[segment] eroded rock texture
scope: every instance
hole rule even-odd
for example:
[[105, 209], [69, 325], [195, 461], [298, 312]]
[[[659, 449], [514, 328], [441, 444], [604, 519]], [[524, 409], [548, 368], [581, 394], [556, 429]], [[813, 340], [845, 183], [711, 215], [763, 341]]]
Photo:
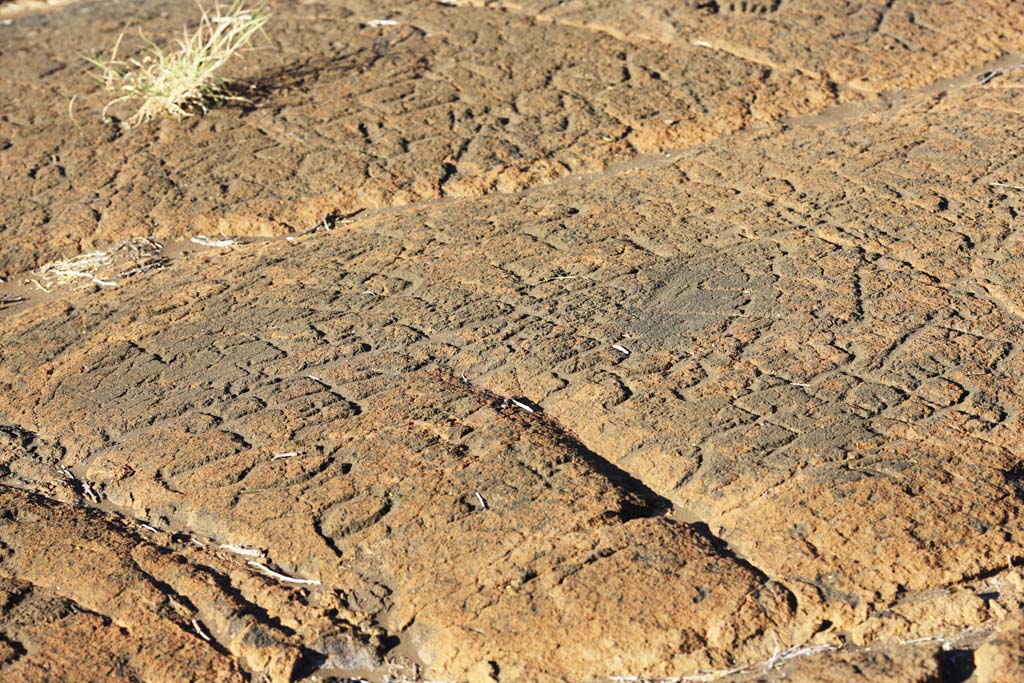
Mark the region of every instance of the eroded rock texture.
[[[608, 681], [613, 677], [730, 677], [734, 680], [1002, 681], [1018, 663], [1022, 588], [1022, 395], [1021, 82], [1012, 70], [988, 80], [952, 79], [1017, 44], [1008, 7], [974, 3], [851, 9], [784, 0], [778, 3], [499, 3], [348, 5], [330, 15], [317, 3], [280, 7], [282, 33], [322, 30], [338, 51], [262, 95], [258, 105], [96, 140], [114, 129], [89, 121], [54, 154], [84, 159], [71, 174], [21, 168], [44, 123], [26, 107], [4, 155], [6, 231], [2, 263], [13, 271], [70, 245], [23, 210], [42, 195], [48, 208], [123, 202], [145, 220], [58, 221], [80, 245], [150, 231], [175, 236], [244, 216], [231, 230], [263, 231], [259, 211], [280, 225], [330, 214], [329, 231], [189, 254], [108, 287], [59, 291], [4, 316], [0, 349], [0, 672], [13, 680], [55, 680], [79, 671], [85, 680], [330, 680]], [[81, 4], [5, 26], [24, 65], [52, 59], [30, 43], [31, 30], [85, 35], [90, 16], [118, 17], [117, 5]], [[264, 165], [239, 162], [260, 135], [279, 135]], [[679, 129], [657, 121], [684, 101], [704, 103]], [[142, 175], [125, 185], [96, 171], [118, 158]], [[177, 26], [180, 7], [146, 2], [154, 26]], [[862, 101], [818, 116], [774, 121], [849, 98]], [[82, 74], [41, 79], [55, 99]], [[247, 66], [265, 75], [295, 44]], [[641, 152], [659, 152], [610, 171], [579, 177]], [[237, 183], [212, 196], [219, 164]], [[896, 100], [873, 101], [866, 90], [904, 90]], [[801, 52], [775, 35], [807, 36]], [[163, 187], [148, 163], [175, 180]], [[826, 42], [824, 25], [846, 32]]]
[[[769, 14], [694, 8], [683, 2], [488, 3], [415, 1], [276, 2], [267, 41], [234, 67], [240, 93], [251, 100], [183, 122], [161, 121], [126, 135], [99, 115], [110, 96], [99, 88], [81, 54], [104, 54], [130, 20], [154, 40], [171, 41], [196, 14], [194, 4], [165, 0], [136, 3], [91, 0], [0, 25], [0, 98], [9, 103], [0, 135], [0, 275], [13, 274], [112, 240], [145, 234], [176, 238], [200, 233], [277, 234], [305, 230], [324, 218], [427, 199], [516, 191], [575, 173], [601, 171], [610, 164], [707, 140], [741, 128], [951, 76], [1024, 46], [1021, 6], [1012, 3], [786, 2]], [[139, 54], [143, 45], [133, 29], [125, 35], [121, 56]], [[126, 118], [133, 110], [116, 106], [109, 115]]]

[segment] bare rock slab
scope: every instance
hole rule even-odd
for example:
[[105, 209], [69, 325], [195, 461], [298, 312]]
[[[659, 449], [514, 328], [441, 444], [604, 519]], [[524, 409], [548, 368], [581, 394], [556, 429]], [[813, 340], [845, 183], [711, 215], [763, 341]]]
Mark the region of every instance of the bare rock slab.
[[[1020, 74], [1008, 72], [982, 85], [974, 78], [799, 120], [774, 121], [778, 114], [817, 111], [824, 102], [793, 94], [821, 82], [852, 84], [857, 48], [837, 40], [834, 54], [816, 42], [808, 62], [782, 46], [762, 45], [757, 53], [734, 49], [743, 36], [763, 36], [757, 22], [803, 31], [843, 23], [812, 2], [645, 4], [661, 24], [616, 11], [610, 4], [346, 7], [322, 29], [357, 47], [352, 63], [302, 74], [251, 112], [231, 110], [104, 143], [65, 142], [56, 155], [84, 155], [74, 177], [133, 174], [104, 155], [155, 165], [196, 183], [153, 190], [169, 213], [153, 224], [186, 235], [194, 219], [252, 218], [250, 196], [270, 199], [261, 212], [321, 218], [326, 207], [347, 211], [323, 231], [176, 256], [172, 262], [100, 289], [58, 292], [45, 304], [6, 315], [0, 329], [0, 675], [46, 681], [47, 660], [53, 672], [102, 671], [103, 680], [241, 680], [306, 678], [609, 681], [614, 677], [732, 677], [735, 680], [933, 680], [974, 675], [989, 681], [1012, 671], [1022, 601], [1024, 246], [1020, 239]], [[133, 221], [153, 214], [137, 194], [154, 186], [126, 178], [79, 184], [40, 165], [22, 176], [21, 141], [43, 140], [43, 118], [21, 111], [21, 136], [3, 151], [14, 207], [6, 224], [5, 263], [30, 263], [99, 236], [126, 237], [120, 218], [28, 244], [39, 223], [26, 212], [92, 201], [142, 208]], [[667, 82], [671, 97], [684, 97], [673, 78], [654, 78], [656, 60], [708, 59], [709, 83], [761, 73], [757, 102], [779, 99], [757, 128], [739, 113], [714, 134], [710, 108], [680, 138], [654, 131], [628, 84], [609, 96], [597, 74], [631, 75], [620, 83]], [[947, 58], [925, 60], [923, 25], [962, 5], [865, 7], [848, 21], [850, 45], [907, 44], [912, 86], [953, 69]], [[217, 177], [182, 141], [227, 140], [233, 155], [256, 130], [295, 152], [241, 193], [207, 200]], [[1013, 42], [1003, 6], [963, 44], [969, 58], [991, 58], [993, 36]], [[317, 89], [361, 82], [311, 144]], [[367, 125], [355, 163], [337, 130], [355, 130], [386, 103], [395, 149]], [[36, 20], [82, 32], [100, 5], [85, 3]], [[323, 5], [297, 4], [281, 11], [286, 30], [299, 30]], [[700, 143], [585, 178], [622, 155]], [[619, 126], [616, 151], [593, 146], [581, 129]], [[425, 172], [450, 156], [449, 142], [468, 155], [440, 182]], [[531, 51], [502, 52], [505, 37], [544, 34]], [[458, 122], [509, 118], [509, 132], [486, 134]], [[381, 26], [366, 23], [386, 10], [399, 24], [384, 50]], [[454, 115], [495, 85], [493, 110]], [[38, 69], [41, 55], [23, 35], [16, 54]], [[554, 112], [587, 112], [546, 137]], [[305, 162], [308, 143], [326, 150], [335, 163]], [[558, 170], [538, 181], [535, 165], [561, 159]], [[791, 88], [763, 85], [792, 68]], [[421, 132], [445, 120], [451, 129], [439, 138]], [[472, 70], [456, 57], [479, 48]]]

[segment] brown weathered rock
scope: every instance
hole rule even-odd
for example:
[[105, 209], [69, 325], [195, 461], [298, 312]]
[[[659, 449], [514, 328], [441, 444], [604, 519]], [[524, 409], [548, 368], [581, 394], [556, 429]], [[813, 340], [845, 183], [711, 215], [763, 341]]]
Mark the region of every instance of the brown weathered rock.
[[[295, 232], [360, 211], [435, 198], [515, 191], [574, 173], [598, 171], [639, 154], [659, 153], [793, 114], [815, 113], [830, 105], [950, 77], [1024, 46], [1021, 8], [1013, 3], [961, 2], [911, 8], [878, 0], [862, 3], [785, 1], [772, 13], [711, 12], [679, 2], [612, 3], [452, 3], [420, 1], [275, 2], [269, 43], [232, 67], [254, 103], [179, 122], [163, 120], [125, 134], [99, 116], [110, 95], [99, 90], [81, 53], [109, 50], [127, 21], [138, 23], [156, 40], [172, 40], [196, 14], [192, 4], [159, 0], [129, 6], [94, 0], [0, 24], [1, 100], [10, 103], [0, 134], [0, 275], [12, 274], [119, 239], [150, 234], [163, 238], [219, 233], [249, 235]], [[126, 35], [121, 54], [129, 57], [143, 46], [132, 30]]]
[[1024, 623], [1019, 617], [1003, 623], [999, 631], [987, 639], [975, 652], [975, 677], [978, 683], [1008, 683], [1024, 679]]
[[[375, 7], [326, 18], [317, 4], [281, 7], [282, 31], [339, 33], [368, 59], [364, 75], [318, 67], [252, 111], [222, 110], [184, 124], [165, 122], [89, 148], [88, 176], [114, 158], [166, 160], [189, 187], [74, 180], [35, 187], [50, 207], [83, 207], [81, 194], [150, 212], [136, 192], [168, 202], [163, 234], [186, 234], [233, 202], [241, 217], [255, 214], [242, 193], [207, 201], [212, 164], [235, 172], [255, 129], [283, 131], [276, 164], [251, 167], [269, 216], [315, 214], [372, 192], [379, 210], [301, 237], [175, 255], [166, 267], [115, 279], [117, 287], [56, 291], [45, 304], [5, 314], [0, 340], [0, 571], [9, 598], [0, 604], [0, 674], [37, 681], [45, 656], [63, 673], [97, 666], [66, 645], [94, 639], [113, 680], [235, 680], [250, 674], [286, 682], [306, 675], [516, 681], [585, 681], [624, 677], [732, 676], [731, 680], [936, 680], [963, 675], [982, 637], [1021, 607], [1024, 296], [1022, 292], [1020, 83], [1011, 71], [984, 85], [958, 79], [903, 97], [713, 138], [727, 131], [826, 103], [789, 100], [807, 83], [851, 82], [860, 67], [878, 90], [914, 86], [995, 54], [995, 36], [1015, 45], [1006, 10], [961, 2], [836, 19], [832, 9], [783, 1], [756, 12], [651, 3], [635, 14], [604, 4]], [[397, 136], [486, 93], [494, 98], [486, 121], [514, 102], [518, 116], [498, 138], [457, 126], [400, 154], [372, 135], [360, 151], [395, 166], [394, 173], [347, 177], [351, 148], [309, 123], [323, 107], [330, 132], [364, 119], [383, 101]], [[601, 76], [614, 60], [700, 69], [715, 106], [755, 98], [766, 114], [716, 119], [710, 106], [679, 138], [658, 131], [645, 97], [676, 97], [677, 74], [631, 78], [609, 95]], [[409, 191], [449, 144], [466, 146], [450, 201], [390, 206], [443, 194], [440, 183]], [[32, 262], [63, 248], [60, 234], [27, 249], [30, 222], [9, 227], [4, 263]], [[1009, 626], [975, 652], [978, 680], [1010, 665], [1016, 641]], [[701, 144], [587, 178], [555, 178], [647, 149], [704, 140]], [[110, 10], [86, 3], [36, 21], [84, 33], [88, 15]], [[929, 16], [943, 17], [977, 26], [969, 41], [925, 36]], [[906, 73], [886, 79], [888, 59], [862, 56], [900, 39], [907, 44]], [[737, 41], [761, 39], [760, 52], [728, 57], [690, 40]], [[615, 151], [586, 142], [608, 116], [626, 127]], [[386, 10], [403, 39], [369, 60], [386, 28], [365, 23]], [[6, 170], [26, 161], [17, 145], [43, 139], [27, 108], [25, 136], [5, 151]], [[791, 42], [767, 45], [765, 23], [808, 38], [806, 63]], [[128, 236], [120, 219], [103, 228], [68, 228], [81, 241]], [[470, 158], [499, 158], [495, 138], [522, 157], [467, 171]], [[556, 114], [577, 107], [589, 117], [540, 137]], [[741, 83], [746, 74], [789, 70], [790, 85]], [[186, 165], [216, 133], [231, 152]], [[17, 610], [38, 603], [52, 629], [40, 630]], [[399, 93], [375, 89], [391, 68], [405, 74]], [[174, 27], [180, 16], [153, 3], [154, 26]], [[16, 44], [25, 65], [41, 58], [25, 34]], [[498, 168], [523, 175], [508, 184], [480, 180]], [[257, 59], [254, 72], [264, 72], [293, 47]], [[315, 146], [336, 165], [298, 163]], [[28, 200], [12, 170], [13, 214]], [[826, 49], [823, 26], [851, 32]], [[565, 164], [540, 183], [536, 164]], [[325, 105], [320, 89], [353, 87]], [[446, 97], [458, 67], [459, 99]], [[928, 48], [950, 48], [930, 62]]]

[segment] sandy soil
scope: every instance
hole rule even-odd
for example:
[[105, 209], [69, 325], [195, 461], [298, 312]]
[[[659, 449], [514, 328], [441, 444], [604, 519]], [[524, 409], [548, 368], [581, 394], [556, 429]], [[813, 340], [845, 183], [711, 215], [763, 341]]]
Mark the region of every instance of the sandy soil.
[[266, 46], [235, 66], [253, 102], [125, 131], [100, 118], [103, 100], [79, 54], [111, 44], [129, 17], [165, 38], [195, 14], [189, 2], [78, 2], [0, 22], [0, 90], [9, 103], [0, 126], [0, 378], [0, 670], [4, 680], [189, 681], [457, 680], [462, 681], [1019, 681], [1024, 670], [1024, 468], [1022, 167], [1024, 70], [995, 71], [1024, 63], [1024, 7], [998, 2], [396, 2], [278, 3]]

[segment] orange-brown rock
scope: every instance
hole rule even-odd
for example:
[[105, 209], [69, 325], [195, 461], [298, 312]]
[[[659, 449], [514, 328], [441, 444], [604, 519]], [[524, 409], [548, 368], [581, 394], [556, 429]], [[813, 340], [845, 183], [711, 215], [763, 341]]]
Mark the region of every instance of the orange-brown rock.
[[[88, 288], [58, 287], [0, 314], [0, 676], [51, 681], [82, 671], [85, 680], [420, 680], [499, 681], [720, 680], [876, 681], [1013, 680], [1022, 584], [1024, 245], [1019, 238], [1022, 81], [1014, 68], [980, 81], [981, 63], [1018, 44], [1013, 6], [965, 2], [928, 6], [783, 2], [611, 3], [296, 3], [278, 6], [278, 37], [321, 35], [309, 64], [279, 70], [312, 48], [292, 41], [255, 56], [242, 75], [276, 83], [254, 105], [125, 132], [84, 118], [102, 97], [90, 91], [52, 153], [77, 165], [24, 172], [47, 128], [36, 104], [17, 108], [0, 170], [8, 178], [0, 272], [11, 272], [80, 246], [149, 233], [274, 232], [331, 214], [316, 233], [215, 247], [172, 245], [122, 271], [117, 260]], [[115, 4], [78, 3], [48, 14], [19, 15], [0, 61], [35, 74], [51, 105], [85, 78], [81, 68], [41, 69], [86, 36], [119, 29]], [[147, 1], [153, 32], [176, 27], [183, 8]], [[701, 103], [679, 128], [656, 123], [667, 110]], [[70, 38], [47, 54], [33, 37], [59, 28]], [[67, 232], [45, 230], [31, 204]]]

